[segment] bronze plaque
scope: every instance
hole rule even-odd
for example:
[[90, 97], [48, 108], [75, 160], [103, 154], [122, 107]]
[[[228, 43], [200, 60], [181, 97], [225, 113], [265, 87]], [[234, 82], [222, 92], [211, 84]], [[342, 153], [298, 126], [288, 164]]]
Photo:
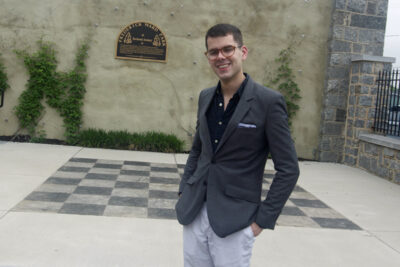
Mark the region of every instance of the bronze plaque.
[[120, 33], [117, 40], [116, 53], [116, 58], [121, 59], [126, 59], [147, 61], [166, 62], [167, 52], [167, 43], [165, 35], [157, 26], [148, 22], [138, 21], [132, 23], [124, 28]]

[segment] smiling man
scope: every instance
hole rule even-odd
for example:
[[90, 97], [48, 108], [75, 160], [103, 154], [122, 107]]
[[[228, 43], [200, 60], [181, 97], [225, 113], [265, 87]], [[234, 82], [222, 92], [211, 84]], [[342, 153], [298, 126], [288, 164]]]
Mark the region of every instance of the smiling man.
[[[249, 266], [254, 239], [265, 229], [274, 229], [275, 223], [296, 183], [299, 173], [297, 158], [287, 121], [286, 106], [282, 95], [253, 81], [249, 75], [243, 72], [243, 61], [248, 57], [248, 49], [243, 43], [241, 31], [231, 24], [217, 24], [209, 29], [205, 38], [207, 50], [205, 54], [211, 67], [219, 79], [217, 86], [203, 90], [199, 97], [196, 132], [193, 143], [179, 187], [179, 199], [176, 205], [177, 220], [183, 225], [184, 251], [184, 262], [186, 267], [227, 266]], [[261, 196], [264, 170], [268, 154], [271, 154], [276, 173], [267, 196]]]

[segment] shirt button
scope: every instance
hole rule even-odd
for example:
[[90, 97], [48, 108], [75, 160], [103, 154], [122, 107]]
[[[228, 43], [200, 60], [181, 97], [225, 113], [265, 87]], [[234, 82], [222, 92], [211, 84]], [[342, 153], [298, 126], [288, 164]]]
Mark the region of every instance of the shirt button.
[[220, 125], [222, 125], [222, 122], [220, 121], [217, 123]]
[[219, 103], [219, 106], [222, 107], [223, 105], [223, 103]]
[[218, 143], [218, 139], [215, 139], [215, 143]]

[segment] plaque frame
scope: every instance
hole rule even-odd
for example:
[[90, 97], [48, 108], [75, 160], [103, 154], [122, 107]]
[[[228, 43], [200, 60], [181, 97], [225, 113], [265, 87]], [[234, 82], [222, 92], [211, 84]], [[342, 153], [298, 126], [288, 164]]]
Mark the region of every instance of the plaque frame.
[[[115, 44], [115, 59], [132, 60], [141, 61], [156, 62], [167, 63], [168, 49], [168, 44], [166, 36], [164, 32], [158, 26], [153, 23], [147, 21], [139, 20], [138, 21], [134, 21], [122, 28], [117, 37]], [[121, 37], [125, 31], [125, 34], [131, 29], [135, 27], [142, 27], [142, 25], [150, 25], [152, 29], [156, 28], [160, 33], [165, 41], [165, 54], [164, 52], [165, 59], [161, 60], [160, 59], [142, 58], [140, 57], [118, 56], [119, 42], [119, 40], [124, 37]]]

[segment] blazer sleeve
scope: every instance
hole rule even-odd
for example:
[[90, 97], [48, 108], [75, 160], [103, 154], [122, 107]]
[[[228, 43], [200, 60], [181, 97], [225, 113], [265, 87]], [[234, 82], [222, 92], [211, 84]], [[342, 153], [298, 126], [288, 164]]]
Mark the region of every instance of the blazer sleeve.
[[265, 125], [265, 131], [270, 153], [275, 167], [276, 173], [266, 198], [260, 205], [255, 222], [262, 228], [274, 229], [275, 224], [298, 179], [299, 173], [298, 160], [292, 139], [290, 134], [290, 130], [288, 124], [286, 106], [283, 96], [275, 93], [267, 111], [267, 121]]
[[[183, 189], [188, 178], [192, 176], [196, 169], [199, 156], [200, 156], [202, 148], [201, 140], [199, 135], [199, 107], [197, 112], [196, 130], [192, 146], [187, 160], [182, 178], [180, 182], [178, 194], [179, 195], [182, 193]], [[201, 98], [201, 94], [200, 93], [198, 104], [198, 108], [199, 106], [200, 108]]]

